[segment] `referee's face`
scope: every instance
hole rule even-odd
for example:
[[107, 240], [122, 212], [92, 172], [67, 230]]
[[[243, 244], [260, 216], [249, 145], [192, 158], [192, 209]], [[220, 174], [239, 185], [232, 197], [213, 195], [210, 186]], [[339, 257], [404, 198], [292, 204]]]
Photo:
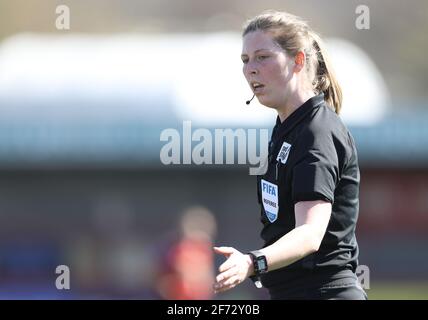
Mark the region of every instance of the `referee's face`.
[[243, 62], [243, 72], [249, 85], [261, 104], [276, 109], [281, 107], [286, 104], [291, 92], [295, 86], [295, 80], [293, 76], [293, 69], [294, 64], [283, 49], [275, 42], [274, 42], [270, 33], [261, 31], [255, 31], [247, 34], [243, 39], [243, 46], [241, 58]]

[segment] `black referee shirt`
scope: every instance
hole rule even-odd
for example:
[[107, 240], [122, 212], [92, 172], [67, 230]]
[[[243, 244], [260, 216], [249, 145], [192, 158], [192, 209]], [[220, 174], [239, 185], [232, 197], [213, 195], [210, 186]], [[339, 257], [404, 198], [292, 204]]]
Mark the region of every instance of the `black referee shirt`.
[[261, 220], [263, 224], [261, 235], [266, 247], [290, 231], [295, 228], [295, 204], [300, 201], [324, 200], [332, 203], [332, 214], [324, 237], [318, 251], [286, 267], [268, 272], [261, 277], [265, 287], [270, 288], [298, 279], [301, 286], [306, 282], [312, 282], [315, 275], [322, 281], [342, 270], [348, 269], [355, 272], [358, 262], [358, 247], [355, 236], [355, 230], [359, 207], [359, 185], [360, 177], [356, 150], [353, 138], [339, 117], [324, 101], [324, 95], [320, 94], [308, 100], [281, 123], [278, 116], [269, 145], [268, 169], [266, 173], [257, 177], [258, 200], [261, 206]]

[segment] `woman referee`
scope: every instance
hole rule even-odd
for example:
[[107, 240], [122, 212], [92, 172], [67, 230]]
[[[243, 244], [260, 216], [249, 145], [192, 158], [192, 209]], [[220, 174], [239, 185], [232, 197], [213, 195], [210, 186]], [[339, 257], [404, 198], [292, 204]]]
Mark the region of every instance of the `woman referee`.
[[262, 237], [265, 242], [263, 248], [247, 253], [242, 253], [231, 247], [214, 247], [215, 252], [223, 255], [228, 259], [220, 266], [214, 287], [215, 292], [222, 292], [232, 288], [250, 277], [258, 287], [262, 285], [268, 289], [272, 299], [367, 299], [367, 295], [360, 286], [355, 272], [358, 264], [358, 247], [355, 235], [359, 204], [359, 168], [354, 140], [338, 115], [341, 109], [342, 95], [320, 37], [299, 17], [283, 12], [267, 12], [250, 20], [243, 31], [243, 73], [260, 103], [277, 111], [278, 115], [269, 146], [268, 168], [265, 174], [257, 177], [258, 200], [261, 206]]

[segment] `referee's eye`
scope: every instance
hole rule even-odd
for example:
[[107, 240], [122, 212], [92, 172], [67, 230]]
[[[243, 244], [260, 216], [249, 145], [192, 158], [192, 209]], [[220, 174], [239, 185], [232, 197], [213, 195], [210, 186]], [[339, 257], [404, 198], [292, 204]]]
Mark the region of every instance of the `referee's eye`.
[[241, 57], [240, 55], [242, 61], [245, 65], [246, 62], [247, 64], [249, 60], [249, 56], [247, 54], [243, 53], [242, 55], [241, 53]]

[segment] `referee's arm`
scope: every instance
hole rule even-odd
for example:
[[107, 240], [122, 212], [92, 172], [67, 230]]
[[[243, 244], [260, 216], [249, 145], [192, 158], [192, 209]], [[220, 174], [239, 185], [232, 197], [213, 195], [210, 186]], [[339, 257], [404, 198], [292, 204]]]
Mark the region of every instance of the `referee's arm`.
[[314, 201], [302, 201], [295, 204], [295, 214], [296, 228], [286, 234], [271, 245], [259, 250], [266, 256], [267, 261], [270, 271], [287, 266], [318, 250], [325, 233], [328, 224], [330, 219], [332, 207], [331, 203], [323, 200], [318, 200]]

